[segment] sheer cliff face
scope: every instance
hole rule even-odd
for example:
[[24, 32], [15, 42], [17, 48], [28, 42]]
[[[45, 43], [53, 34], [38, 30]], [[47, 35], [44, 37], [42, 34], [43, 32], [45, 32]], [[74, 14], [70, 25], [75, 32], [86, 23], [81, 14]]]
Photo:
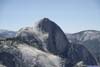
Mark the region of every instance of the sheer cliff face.
[[69, 48], [69, 43], [66, 37], [65, 36], [64, 32], [63, 32], [59, 26], [52, 21], [47, 18], [42, 19], [39, 23], [38, 26], [38, 27], [40, 31], [48, 33], [48, 38], [46, 42], [47, 47], [48, 51], [52, 52], [50, 53], [59, 54], [57, 55], [62, 54]]
[[[12, 38], [9, 38], [1, 40], [0, 43], [0, 61], [1, 62], [0, 65], [3, 65], [9, 67], [72, 67], [76, 65], [77, 63], [81, 61], [85, 63], [83, 64], [90, 65], [97, 65], [96, 61], [87, 49], [81, 45], [77, 44], [73, 44], [69, 43], [69, 42], [66, 37], [64, 33], [59, 26], [52, 21], [47, 18], [45, 18], [41, 20], [40, 21], [35, 27], [28, 27], [20, 29], [17, 33], [16, 37]], [[12, 60], [8, 63], [6, 62], [4, 58], [3, 60], [3, 56], [8, 60]], [[13, 66], [12, 64], [13, 62]]]

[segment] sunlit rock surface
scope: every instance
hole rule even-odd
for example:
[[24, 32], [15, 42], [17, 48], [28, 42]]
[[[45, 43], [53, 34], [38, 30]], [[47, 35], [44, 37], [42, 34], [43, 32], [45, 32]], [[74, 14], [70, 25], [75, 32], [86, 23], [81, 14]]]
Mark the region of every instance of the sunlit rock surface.
[[[3, 48], [1, 49], [0, 50], [0, 62], [2, 66], [4, 65], [8, 67], [61, 67], [61, 63], [62, 59], [58, 56], [48, 53], [46, 53], [42, 51], [37, 49], [38, 48], [32, 47], [24, 43], [18, 42], [14, 42], [13, 45], [8, 45], [11, 43], [6, 43], [5, 41], [3, 44], [3, 41], [2, 42], [0, 45], [0, 48]], [[5, 46], [4, 44], [4, 43], [7, 44]]]

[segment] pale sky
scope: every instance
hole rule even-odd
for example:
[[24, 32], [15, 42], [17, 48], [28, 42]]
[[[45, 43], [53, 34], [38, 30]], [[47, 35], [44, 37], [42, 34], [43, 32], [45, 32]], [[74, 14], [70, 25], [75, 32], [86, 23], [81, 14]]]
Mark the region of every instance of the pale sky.
[[35, 23], [34, 22], [38, 21], [43, 18], [46, 17], [50, 19], [60, 26], [64, 31], [64, 32], [69, 33], [73, 33], [78, 32], [84, 30], [100, 30], [100, 0], [0, 0], [0, 29], [4, 29], [17, 31], [18, 30], [23, 27], [30, 26], [31, 26]]

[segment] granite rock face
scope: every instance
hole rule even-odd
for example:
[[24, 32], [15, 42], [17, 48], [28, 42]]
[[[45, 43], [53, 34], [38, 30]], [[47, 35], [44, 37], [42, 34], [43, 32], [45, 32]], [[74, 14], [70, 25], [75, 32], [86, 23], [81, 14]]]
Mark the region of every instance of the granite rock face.
[[67, 66], [71, 67], [72, 66], [76, 66], [74, 65], [81, 61], [86, 65], [97, 65], [97, 63], [95, 59], [92, 55], [84, 46], [79, 44], [75, 44], [71, 43], [71, 48], [70, 46], [69, 50], [67, 54], [68, 56], [67, 57], [69, 60], [70, 61], [68, 65]]
[[[90, 52], [83, 46], [78, 44], [74, 44], [70, 43], [64, 33], [59, 26], [52, 21], [47, 18], [45, 18], [41, 20], [40, 21], [35, 27], [29, 27], [23, 28], [18, 31], [16, 35], [16, 37], [8, 38], [6, 38], [2, 40], [0, 40], [0, 65], [3, 65], [7, 67], [74, 67], [77, 63], [81, 61], [85, 63], [83, 64], [90, 65], [97, 65], [96, 61]], [[5, 57], [8, 60], [6, 61], [5, 62]], [[9, 63], [6, 62], [8, 61]], [[4, 59], [3, 57], [4, 55]]]
[[[69, 66], [73, 65], [72, 66], [77, 63], [77, 62], [82, 61], [86, 64], [89, 65], [95, 65], [96, 63], [96, 62], [92, 55], [84, 46], [77, 44], [76, 45], [74, 44], [69, 43], [68, 39], [66, 38], [64, 33], [59, 26], [52, 21], [47, 18], [44, 18], [43, 21], [42, 19], [38, 25], [39, 29], [43, 31], [44, 32], [48, 33], [49, 36], [46, 43], [47, 43], [47, 47], [48, 49], [51, 53], [56, 52], [54, 54], [61, 56], [62, 58], [66, 58], [66, 60], [69, 59], [70, 63], [69, 61], [70, 65], [68, 63]], [[54, 51], [52, 51], [53, 49], [54, 47]]]
[[53, 53], [57, 55], [62, 55], [66, 52], [69, 47], [70, 44], [69, 43], [64, 33], [58, 25], [52, 21], [47, 18], [43, 18], [45, 19], [42, 19], [39, 23], [37, 27], [38, 27], [40, 31], [47, 33], [48, 33], [48, 39], [46, 41], [46, 46], [49, 52]]
[[61, 58], [57, 56], [47, 53], [44, 52], [40, 50], [25, 43], [19, 40], [13, 39], [15, 40], [8, 40], [4, 42], [5, 41], [1, 41], [0, 44], [0, 66], [9, 67], [61, 67], [60, 62], [61, 64]]

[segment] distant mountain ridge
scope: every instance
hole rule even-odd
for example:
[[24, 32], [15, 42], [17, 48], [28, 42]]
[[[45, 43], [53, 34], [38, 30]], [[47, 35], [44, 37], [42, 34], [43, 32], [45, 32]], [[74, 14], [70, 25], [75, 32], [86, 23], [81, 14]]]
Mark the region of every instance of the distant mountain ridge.
[[66, 34], [67, 37], [71, 43], [75, 43], [84, 45], [97, 59], [99, 62], [100, 64], [100, 31], [92, 30], [84, 30], [86, 31], [77, 32], [79, 33], [70, 34]]
[[[97, 39], [98, 38], [99, 39], [100, 38], [100, 35], [99, 35], [100, 34], [100, 31], [96, 31], [96, 30], [85, 30], [85, 31], [81, 31], [82, 32], [74, 33], [74, 34], [71, 34], [71, 35], [74, 35], [74, 36], [72, 36], [72, 38], [76, 38], [77, 40], [79, 40], [79, 41], [86, 41], [87, 40]], [[67, 37], [69, 37], [70, 36], [70, 34]], [[77, 38], [76, 37], [77, 37]]]
[[4, 30], [0, 29], [0, 38], [4, 38], [15, 37], [16, 36], [16, 32], [12, 31]]

